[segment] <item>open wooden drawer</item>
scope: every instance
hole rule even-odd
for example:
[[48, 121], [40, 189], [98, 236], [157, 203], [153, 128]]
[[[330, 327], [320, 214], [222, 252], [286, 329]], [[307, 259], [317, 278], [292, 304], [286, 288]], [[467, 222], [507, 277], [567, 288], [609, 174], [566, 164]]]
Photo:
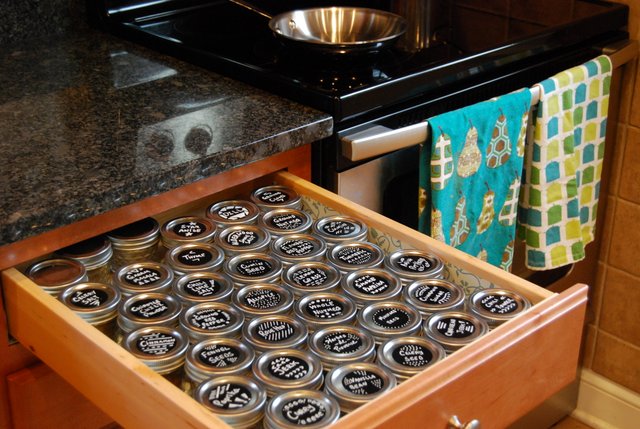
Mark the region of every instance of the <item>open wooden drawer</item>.
[[[339, 428], [392, 427], [446, 428], [451, 417], [455, 415], [463, 422], [477, 418], [486, 429], [506, 427], [575, 379], [587, 296], [587, 285], [576, 285], [560, 294], [552, 293], [423, 235], [285, 172], [279, 172], [184, 207], [154, 216], [160, 220], [181, 213], [195, 213], [210, 203], [232, 195], [247, 195], [252, 189], [274, 182], [292, 187], [304, 196], [306, 208], [316, 215], [331, 211], [352, 215], [364, 221], [370, 228], [369, 240], [389, 251], [398, 247], [428, 249], [446, 261], [449, 276], [469, 289], [497, 286], [520, 292], [534, 303], [532, 308], [401, 384], [392, 391], [342, 418], [333, 427]], [[24, 276], [17, 268], [3, 271], [4, 296], [10, 333], [19, 341], [124, 427], [193, 428], [229, 428], [226, 424], [97, 330], [82, 320]]]

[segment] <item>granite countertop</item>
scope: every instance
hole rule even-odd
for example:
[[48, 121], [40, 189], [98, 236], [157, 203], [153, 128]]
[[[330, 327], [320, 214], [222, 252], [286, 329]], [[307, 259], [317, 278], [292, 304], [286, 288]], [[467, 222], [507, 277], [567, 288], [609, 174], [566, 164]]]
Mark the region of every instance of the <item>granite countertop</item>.
[[331, 116], [97, 31], [88, 31], [58, 39], [26, 42], [0, 48], [0, 161], [3, 175], [0, 196], [0, 246], [102, 213], [219, 173], [329, 136], [333, 125]]

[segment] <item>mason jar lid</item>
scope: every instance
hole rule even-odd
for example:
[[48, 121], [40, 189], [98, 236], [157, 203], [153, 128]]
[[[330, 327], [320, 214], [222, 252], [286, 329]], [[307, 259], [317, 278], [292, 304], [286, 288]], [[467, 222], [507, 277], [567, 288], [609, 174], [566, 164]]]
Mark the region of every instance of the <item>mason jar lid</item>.
[[469, 302], [470, 312], [475, 315], [486, 321], [490, 327], [495, 327], [511, 319], [531, 307], [531, 303], [524, 297], [516, 292], [504, 289], [493, 288], [478, 291], [471, 295]]
[[148, 262], [133, 263], [120, 268], [114, 275], [114, 283], [120, 290], [123, 296], [129, 296], [137, 293], [156, 292], [169, 292], [175, 275], [169, 266], [161, 263], [146, 261]]
[[123, 347], [146, 365], [160, 374], [167, 374], [179, 368], [184, 364], [185, 356], [188, 346], [188, 341], [185, 335], [179, 330], [175, 328], [164, 326], [153, 326], [140, 328], [127, 334], [123, 340]]
[[308, 231], [313, 223], [312, 217], [304, 211], [290, 208], [279, 208], [265, 212], [258, 220], [258, 224], [270, 233], [272, 236], [277, 237], [285, 235], [304, 233]]
[[307, 340], [308, 332], [307, 327], [295, 318], [284, 315], [268, 315], [254, 318], [248, 323], [244, 325], [243, 332], [244, 339], [249, 345], [253, 346], [257, 353], [286, 348], [294, 348], [303, 346]]
[[376, 354], [376, 345], [372, 336], [360, 327], [356, 326], [341, 326], [337, 325], [324, 328], [315, 332], [309, 339], [308, 345], [310, 350], [318, 356], [322, 362], [326, 371], [340, 365], [353, 362], [372, 362]]
[[283, 348], [285, 349], [272, 350], [265, 352], [255, 359], [252, 368], [254, 377], [266, 387], [268, 396], [273, 396], [284, 391], [302, 389], [317, 389], [323, 383], [323, 369], [321, 361], [314, 355], [307, 351], [293, 348]]
[[404, 289], [403, 294], [403, 299], [408, 303], [414, 306], [422, 315], [427, 317], [436, 312], [441, 311], [459, 310], [464, 309], [465, 297], [464, 289], [460, 286], [443, 279], [422, 279], [414, 282]]
[[170, 248], [187, 243], [200, 242], [207, 243], [213, 241], [216, 231], [216, 225], [210, 220], [206, 218], [198, 216], [182, 216], [170, 220], [164, 223], [160, 231], [162, 243], [165, 247]]
[[173, 296], [163, 293], [143, 293], [133, 295], [125, 299], [120, 305], [118, 309], [118, 326], [125, 332], [129, 332], [141, 327], [156, 326], [160, 325], [165, 326], [177, 326], [181, 309], [181, 305]]
[[70, 286], [63, 291], [58, 298], [70, 309], [90, 324], [97, 324], [112, 319], [117, 316], [117, 312], [121, 297], [119, 290], [111, 285], [107, 284], [90, 282], [92, 283], [81, 283]]
[[173, 284], [172, 289], [175, 296], [181, 301], [184, 306], [188, 306], [199, 303], [215, 301], [224, 302], [229, 301], [234, 290], [232, 281], [227, 275], [220, 272], [193, 272], [181, 277]]
[[186, 354], [185, 367], [185, 373], [187, 377], [196, 383], [200, 383], [210, 378], [219, 376], [232, 375], [241, 375], [249, 371], [255, 358], [255, 352], [249, 347], [237, 338], [210, 338], [197, 343], [190, 348]]
[[309, 331], [314, 331], [330, 325], [348, 325], [354, 323], [357, 309], [354, 303], [348, 298], [336, 293], [324, 292], [308, 294], [299, 299], [295, 306], [295, 314], [301, 321], [307, 325]]
[[216, 237], [216, 244], [224, 251], [227, 256], [233, 256], [240, 253], [251, 252], [263, 252], [267, 251], [271, 242], [271, 235], [265, 229], [253, 224], [244, 224], [240, 225], [235, 225], [224, 228]]
[[207, 243], [190, 243], [188, 244], [183, 244], [173, 248], [166, 254], [165, 259], [166, 263], [170, 266], [176, 275], [180, 276], [191, 272], [206, 271], [216, 271], [221, 267], [224, 261], [224, 253], [218, 246]]
[[288, 187], [280, 185], [271, 185], [269, 186], [262, 187], [253, 191], [250, 197], [252, 201], [264, 211], [267, 211], [282, 208], [287, 208], [300, 209], [302, 206], [301, 196], [294, 190]]
[[374, 302], [387, 301], [395, 300], [402, 293], [402, 284], [399, 278], [391, 272], [381, 268], [367, 268], [354, 271], [343, 277], [341, 284], [343, 292], [352, 299], [359, 308]]
[[387, 255], [385, 262], [385, 267], [400, 277], [403, 282], [410, 282], [416, 280], [427, 278], [442, 278], [444, 273], [444, 263], [440, 258], [424, 250], [412, 249], [401, 249]]
[[114, 249], [131, 250], [143, 249], [155, 245], [159, 241], [160, 235], [160, 229], [159, 224], [154, 218], [148, 217], [132, 223], [113, 230], [106, 234], [110, 241]]
[[231, 305], [220, 302], [203, 302], [192, 306], [184, 310], [180, 316], [180, 324], [189, 337], [190, 341], [194, 343], [213, 337], [239, 337], [244, 321], [244, 317], [242, 313]]
[[264, 409], [267, 399], [266, 391], [263, 387], [251, 378], [246, 376], [232, 375], [213, 378], [198, 385], [194, 392], [193, 396], [196, 401], [203, 405], [226, 423], [237, 428], [251, 428], [258, 424], [263, 417]]
[[214, 222], [220, 228], [241, 224], [255, 224], [260, 214], [259, 208], [252, 201], [237, 199], [216, 202], [209, 206], [206, 211], [206, 216]]
[[342, 411], [346, 413], [350, 412], [389, 391], [396, 386], [397, 382], [396, 377], [389, 371], [374, 363], [362, 362], [357, 363], [350, 363], [335, 367], [329, 372], [325, 378], [325, 392], [329, 394], [335, 398], [339, 404]]
[[412, 376], [420, 372], [427, 367], [445, 358], [446, 353], [443, 347], [439, 344], [423, 337], [409, 336], [390, 339], [380, 345], [377, 357], [377, 363], [391, 371], [398, 379], [398, 381], [403, 381]]
[[420, 313], [411, 305], [397, 301], [385, 301], [371, 304], [362, 308], [358, 315], [358, 321], [361, 326], [373, 336], [376, 341], [380, 343], [390, 338], [412, 335], [419, 333], [422, 321]]
[[283, 263], [292, 264], [305, 261], [319, 261], [324, 258], [327, 248], [325, 241], [319, 237], [311, 234], [292, 234], [279, 237], [271, 243], [271, 250], [272, 254], [279, 258]]
[[290, 291], [279, 285], [272, 283], [258, 283], [245, 286], [237, 290], [234, 294], [232, 300], [233, 304], [245, 314], [245, 320], [254, 319], [252, 318], [265, 315], [289, 313], [292, 308], [294, 301], [293, 295]]
[[311, 261], [307, 262], [300, 262], [290, 266], [285, 270], [282, 276], [282, 282], [298, 297], [315, 292], [327, 292], [334, 291], [340, 283], [341, 275], [339, 271], [333, 266], [324, 262], [318, 261]]
[[352, 241], [361, 241], [366, 240], [368, 231], [367, 225], [363, 222], [353, 217], [340, 215], [334, 215], [321, 218], [315, 221], [312, 227], [314, 233], [327, 241], [330, 247], [338, 243]]
[[104, 235], [100, 235], [77, 243], [59, 250], [55, 253], [65, 258], [73, 259], [83, 264], [88, 271], [104, 265], [109, 261], [112, 256], [113, 252], [110, 240]]
[[310, 429], [317, 429], [326, 427], [336, 422], [340, 416], [340, 408], [336, 400], [324, 392], [315, 390], [296, 390], [281, 393], [270, 400], [265, 410], [264, 425], [264, 429], [295, 429], [300, 427], [304, 427]]
[[233, 257], [225, 262], [224, 271], [230, 276], [237, 286], [255, 283], [267, 283], [279, 280], [282, 270], [282, 266], [281, 261], [270, 255], [265, 253], [244, 253]]
[[382, 265], [384, 258], [384, 253], [380, 247], [372, 243], [361, 241], [355, 241], [338, 244], [328, 251], [327, 256], [327, 260], [338, 268], [342, 272], [346, 274], [359, 269], [368, 268], [374, 268]]
[[82, 282], [88, 281], [87, 269], [83, 264], [75, 260], [67, 258], [50, 258], [38, 262], [32, 265], [27, 269], [26, 274], [33, 282], [52, 295], [56, 296], [65, 289], [70, 286]]
[[459, 349], [488, 332], [489, 328], [486, 322], [469, 313], [457, 311], [449, 311], [443, 312], [435, 313], [424, 322], [424, 332], [425, 336], [441, 344], [449, 354]]

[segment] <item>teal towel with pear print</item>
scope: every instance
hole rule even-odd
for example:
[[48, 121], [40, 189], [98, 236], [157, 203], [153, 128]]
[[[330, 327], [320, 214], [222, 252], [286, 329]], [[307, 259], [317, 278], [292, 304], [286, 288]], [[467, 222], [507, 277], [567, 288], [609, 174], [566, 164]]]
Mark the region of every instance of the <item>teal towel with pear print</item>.
[[530, 109], [531, 94], [528, 88], [516, 92], [427, 119], [431, 129], [431, 141], [422, 147], [420, 165], [420, 206], [419, 229], [435, 238], [463, 251], [509, 271], [512, 263], [517, 213], [522, 171], [525, 139]]
[[612, 66], [609, 57], [602, 55], [579, 66], [569, 69], [539, 83], [540, 97], [535, 121], [533, 141], [528, 145], [525, 157], [525, 167], [518, 219], [518, 235], [526, 244], [525, 264], [532, 270], [542, 270], [554, 268], [577, 262], [585, 257], [585, 246], [594, 239], [607, 121]]

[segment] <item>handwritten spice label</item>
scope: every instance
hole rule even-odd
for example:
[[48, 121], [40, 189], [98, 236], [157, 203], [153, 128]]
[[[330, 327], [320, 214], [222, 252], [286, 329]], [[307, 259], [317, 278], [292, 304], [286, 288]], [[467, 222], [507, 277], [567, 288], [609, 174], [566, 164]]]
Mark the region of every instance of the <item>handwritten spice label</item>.
[[208, 399], [210, 404], [220, 409], [229, 410], [240, 409], [248, 405], [252, 399], [252, 393], [244, 386], [232, 383], [228, 383], [226, 384], [222, 384], [217, 386], [209, 392]]
[[218, 368], [223, 368], [237, 364], [241, 357], [240, 351], [234, 347], [220, 344], [213, 344], [202, 348], [197, 356], [200, 362], [208, 366]]
[[162, 279], [162, 275], [159, 271], [152, 269], [144, 267], [136, 267], [129, 270], [124, 274], [123, 278], [125, 281], [127, 283], [134, 286], [142, 286], [151, 285], [156, 283]]
[[411, 320], [411, 316], [404, 309], [390, 307], [386, 307], [375, 311], [372, 316], [372, 320], [377, 326], [388, 329], [399, 329], [408, 325]]
[[217, 309], [205, 309], [203, 310], [194, 312], [190, 317], [189, 321], [191, 325], [199, 329], [213, 331], [221, 329], [231, 324], [233, 320], [233, 316], [226, 311]]
[[374, 253], [370, 250], [366, 248], [360, 247], [346, 247], [337, 252], [336, 256], [338, 260], [348, 265], [356, 266], [365, 264], [373, 259]]
[[338, 332], [336, 333], [332, 333], [327, 335], [322, 338], [322, 345], [324, 349], [330, 352], [340, 354], [351, 354], [356, 352], [363, 347], [363, 341], [359, 336], [352, 333], [344, 332]]
[[69, 299], [69, 302], [76, 306], [80, 308], [97, 308], [107, 301], [108, 295], [105, 291], [97, 289], [85, 289], [81, 290], [78, 290], [73, 293]]
[[335, 221], [330, 221], [322, 225], [323, 232], [329, 235], [338, 237], [351, 235], [356, 231], [357, 227], [354, 223], [341, 220]]
[[236, 269], [241, 275], [249, 277], [258, 277], [268, 275], [273, 269], [272, 265], [267, 260], [261, 259], [253, 258], [255, 259], [250, 259], [240, 262], [236, 267]]
[[319, 423], [326, 417], [327, 413], [325, 406], [318, 400], [311, 398], [298, 398], [287, 402], [282, 405], [282, 414], [286, 420], [298, 426], [305, 426]]
[[239, 205], [229, 205], [220, 208], [217, 213], [221, 218], [227, 220], [232, 221], [236, 221], [241, 220], [249, 216], [250, 212], [245, 206]]
[[304, 267], [292, 273], [291, 277], [294, 282], [300, 286], [305, 287], [314, 287], [321, 286], [327, 282], [328, 276], [326, 272], [320, 268]]
[[204, 249], [188, 249], [178, 253], [177, 255], [177, 259], [181, 264], [189, 266], [198, 266], [206, 264], [211, 261], [213, 257], [212, 253]]
[[306, 361], [294, 356], [279, 356], [269, 361], [267, 368], [269, 373], [276, 378], [284, 380], [298, 380], [306, 376], [309, 372], [309, 365]]
[[392, 357], [394, 361], [403, 366], [417, 368], [425, 366], [429, 364], [433, 358], [433, 355], [431, 351], [423, 346], [418, 344], [404, 344], [395, 348], [392, 352]]
[[305, 309], [307, 313], [317, 319], [333, 319], [344, 314], [344, 307], [342, 303], [330, 298], [321, 298], [319, 299], [314, 299], [307, 302]]
[[291, 230], [299, 228], [304, 224], [305, 219], [295, 214], [291, 213], [276, 215], [270, 219], [271, 226], [276, 229], [283, 230]]
[[279, 249], [283, 254], [294, 257], [298, 257], [308, 255], [314, 251], [315, 247], [314, 243], [312, 241], [304, 239], [289, 239], [291, 240], [286, 240], [281, 243]]
[[279, 190], [274, 190], [272, 191], [264, 191], [258, 195], [259, 200], [266, 203], [274, 204], [278, 204], [287, 202], [290, 198], [288, 194]]
[[174, 336], [158, 332], [154, 332], [141, 336], [136, 343], [137, 349], [141, 352], [148, 355], [164, 355], [172, 351], [177, 346], [177, 340]]
[[249, 230], [235, 230], [228, 234], [225, 238], [225, 242], [229, 245], [235, 247], [244, 247], [251, 246], [259, 240], [258, 234], [253, 231]]
[[245, 304], [249, 307], [260, 310], [265, 310], [276, 307], [282, 302], [282, 298], [280, 294], [275, 291], [267, 289], [254, 289], [249, 292], [244, 296], [243, 300]]
[[200, 278], [202, 279], [193, 279], [187, 282], [184, 286], [184, 291], [189, 295], [197, 297], [209, 297], [214, 296], [219, 293], [222, 287], [218, 282], [213, 279]]
[[415, 299], [426, 304], [443, 305], [450, 301], [452, 296], [451, 292], [448, 288], [436, 285], [426, 285], [426, 284], [415, 288], [413, 291], [413, 295]]
[[358, 370], [347, 373], [343, 378], [342, 383], [343, 387], [350, 393], [363, 396], [375, 394], [381, 391], [385, 386], [384, 381], [378, 374], [364, 370]]
[[480, 300], [481, 307], [490, 312], [494, 314], [507, 314], [515, 312], [518, 308], [518, 304], [516, 300], [511, 297], [506, 296], [502, 295], [487, 295]]
[[142, 299], [135, 302], [135, 304], [130, 307], [130, 313], [139, 318], [148, 319], [160, 318], [169, 311], [169, 306], [163, 301], [159, 299], [155, 298], [156, 299]]
[[256, 333], [263, 340], [270, 342], [277, 342], [284, 341], [292, 337], [295, 332], [294, 326], [284, 321], [274, 320], [276, 321], [269, 321], [261, 323], [257, 326]]
[[454, 338], [463, 338], [467, 337], [471, 335], [475, 332], [475, 326], [470, 322], [466, 320], [457, 318], [444, 318], [437, 321], [435, 328], [438, 332], [447, 337]]
[[383, 293], [388, 290], [390, 286], [389, 282], [384, 278], [379, 276], [371, 275], [364, 275], [358, 277], [354, 279], [353, 286], [355, 290], [362, 294], [373, 296]]
[[423, 257], [403, 256], [397, 259], [397, 266], [402, 269], [409, 272], [416, 273], [422, 273], [426, 272], [431, 269], [432, 265], [431, 261]]
[[177, 223], [172, 229], [175, 234], [181, 237], [188, 238], [193, 237], [197, 237], [203, 234], [206, 230], [206, 226], [199, 222], [193, 221]]

